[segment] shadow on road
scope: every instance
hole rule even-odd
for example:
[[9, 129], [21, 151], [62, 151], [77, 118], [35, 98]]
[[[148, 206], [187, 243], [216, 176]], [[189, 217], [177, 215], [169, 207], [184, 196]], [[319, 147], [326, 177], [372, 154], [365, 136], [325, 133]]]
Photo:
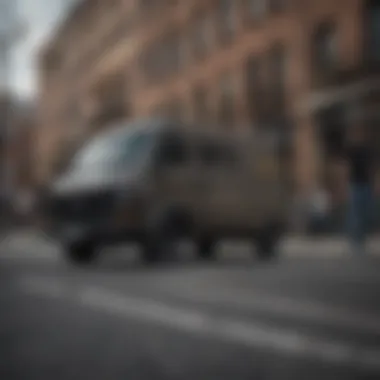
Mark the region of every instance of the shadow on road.
[[91, 267], [91, 271], [110, 273], [121, 272], [146, 273], [151, 273], [171, 270], [176, 271], [190, 272], [196, 269], [218, 269], [223, 268], [246, 269], [250, 271], [257, 269], [270, 268], [280, 264], [282, 260], [280, 258], [270, 261], [262, 261], [253, 257], [217, 257], [211, 261], [204, 261], [200, 260], [195, 257], [177, 257], [163, 260], [153, 264], [144, 263], [138, 256], [132, 258], [126, 253], [125, 255], [118, 253], [117, 255], [105, 253], [101, 253], [100, 257]]

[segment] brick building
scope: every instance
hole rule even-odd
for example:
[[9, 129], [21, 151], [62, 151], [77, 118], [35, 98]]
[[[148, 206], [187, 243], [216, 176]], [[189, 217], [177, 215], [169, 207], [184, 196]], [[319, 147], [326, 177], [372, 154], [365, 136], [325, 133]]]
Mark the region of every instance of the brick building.
[[325, 176], [326, 157], [330, 159], [328, 152], [337, 148], [349, 119], [344, 109], [352, 109], [352, 104], [364, 104], [370, 94], [374, 105], [380, 97], [365, 84], [374, 85], [379, 79], [380, 23], [379, 0], [202, 0], [170, 1], [122, 0], [96, 1], [85, 0], [77, 2], [41, 54], [40, 61], [40, 114], [37, 151], [40, 158], [40, 180], [50, 177], [55, 157], [63, 154], [60, 149], [87, 137], [108, 121], [154, 114], [166, 114], [189, 121], [200, 121], [212, 128], [251, 128], [255, 125], [263, 126], [272, 125], [281, 130], [291, 133], [294, 143], [294, 176], [299, 192], [311, 190]]
[[12, 172], [12, 185], [16, 191], [24, 192], [33, 190], [36, 180], [35, 176], [34, 153], [34, 139], [36, 127], [36, 117], [33, 104], [27, 103], [22, 103], [18, 102], [12, 122], [10, 126], [10, 132], [8, 138], [7, 151], [8, 149], [8, 157]]
[[[29, 102], [24, 101], [9, 93], [4, 93], [0, 95], [0, 114], [1, 136], [1, 146], [0, 151], [1, 155], [0, 164], [0, 193], [5, 201], [6, 210], [2, 209], [2, 212], [14, 211], [14, 206], [19, 205], [19, 200], [23, 201], [33, 195], [36, 183], [34, 155], [34, 140], [35, 132], [38, 131], [36, 124], [36, 115], [34, 105]], [[11, 216], [6, 214], [8, 218]]]
[[4, 201], [9, 197], [9, 192], [8, 179], [9, 175], [8, 154], [8, 138], [11, 120], [13, 109], [14, 100], [12, 95], [8, 92], [4, 91], [0, 91], [0, 213], [3, 213]]

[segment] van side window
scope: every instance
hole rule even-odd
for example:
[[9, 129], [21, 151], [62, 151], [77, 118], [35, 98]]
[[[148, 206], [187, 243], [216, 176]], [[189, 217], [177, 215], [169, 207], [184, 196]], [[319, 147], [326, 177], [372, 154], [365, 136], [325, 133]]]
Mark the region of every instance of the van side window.
[[239, 156], [235, 149], [230, 146], [225, 146], [223, 147], [222, 148], [222, 159], [225, 164], [235, 166], [233, 165], [237, 165], [239, 162]]
[[199, 157], [202, 163], [203, 164], [209, 166], [224, 166], [228, 167], [233, 166], [237, 163], [238, 160], [236, 152], [229, 146], [224, 144], [220, 144], [209, 142], [204, 142], [199, 145]]
[[218, 148], [215, 144], [207, 143], [201, 143], [199, 147], [199, 154], [201, 162], [206, 165], [210, 165], [217, 164], [220, 160], [220, 152]]
[[179, 165], [184, 164], [188, 161], [189, 157], [189, 152], [188, 147], [185, 140], [180, 136], [176, 134], [166, 134], [161, 143], [159, 149], [159, 161], [161, 165]]

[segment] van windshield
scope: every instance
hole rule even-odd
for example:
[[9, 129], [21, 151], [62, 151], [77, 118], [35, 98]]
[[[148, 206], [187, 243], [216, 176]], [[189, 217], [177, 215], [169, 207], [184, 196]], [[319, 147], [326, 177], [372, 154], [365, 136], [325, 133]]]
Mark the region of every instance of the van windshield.
[[72, 171], [90, 174], [94, 172], [114, 171], [118, 171], [127, 169], [137, 165], [141, 162], [148, 153], [152, 140], [150, 134], [142, 132], [131, 132], [127, 134], [115, 134], [97, 139], [85, 147], [74, 159], [72, 167]]

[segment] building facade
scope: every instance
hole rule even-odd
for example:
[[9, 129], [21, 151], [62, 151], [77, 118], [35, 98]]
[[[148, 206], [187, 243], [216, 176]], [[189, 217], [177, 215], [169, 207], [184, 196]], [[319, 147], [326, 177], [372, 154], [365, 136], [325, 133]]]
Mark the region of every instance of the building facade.
[[19, 192], [21, 193], [32, 192], [36, 184], [34, 148], [34, 139], [36, 127], [36, 116], [33, 104], [18, 103], [15, 109], [15, 114], [12, 121], [8, 138], [7, 150], [7, 154], [12, 174], [12, 185], [16, 193]]
[[[379, 1], [371, 0], [195, 0], [180, 1], [114, 0], [105, 2], [84, 0], [76, 4], [47, 46], [42, 51], [40, 59], [40, 101], [37, 152], [40, 158], [39, 175], [42, 181], [52, 174], [56, 157], [65, 154], [60, 150], [84, 139], [109, 122], [120, 119], [162, 114], [192, 122], [199, 122], [210, 128], [224, 128], [229, 129], [274, 126], [280, 131], [291, 135], [293, 143], [293, 173], [298, 193], [308, 193], [326, 179], [324, 168], [330, 166], [326, 159], [334, 137], [328, 130], [334, 122], [325, 115], [332, 104], [346, 104], [346, 110], [351, 110], [352, 101], [362, 104], [362, 100], [353, 97], [349, 106], [342, 93], [357, 92], [355, 88], [378, 82], [380, 73], [372, 69], [379, 66], [380, 22]], [[344, 125], [349, 124], [350, 117], [344, 114]]]
[[3, 200], [2, 207], [2, 216], [9, 219], [17, 214], [15, 212], [18, 205], [31, 198], [34, 192], [37, 181], [35, 170], [36, 169], [34, 153], [35, 145], [34, 138], [35, 134], [38, 130], [36, 123], [36, 112], [33, 104], [21, 100], [10, 93], [4, 93], [0, 95], [0, 116], [1, 134], [0, 187], [1, 200]]
[[9, 136], [8, 149], [8, 160], [10, 164], [10, 169], [12, 173], [12, 198], [13, 210], [15, 214], [23, 219], [29, 216], [36, 189], [36, 165], [34, 151], [36, 123], [36, 116], [33, 104], [19, 104], [15, 116], [11, 125], [11, 132]]
[[11, 190], [9, 185], [10, 181], [10, 169], [8, 153], [9, 139], [9, 133], [14, 107], [14, 99], [12, 95], [8, 92], [2, 91], [4, 92], [0, 92], [0, 210], [3, 203], [2, 201], [7, 199]]

